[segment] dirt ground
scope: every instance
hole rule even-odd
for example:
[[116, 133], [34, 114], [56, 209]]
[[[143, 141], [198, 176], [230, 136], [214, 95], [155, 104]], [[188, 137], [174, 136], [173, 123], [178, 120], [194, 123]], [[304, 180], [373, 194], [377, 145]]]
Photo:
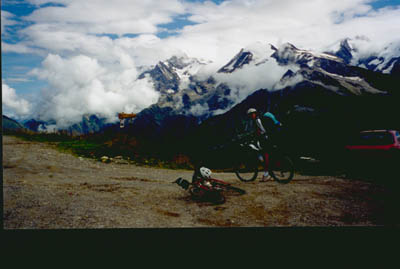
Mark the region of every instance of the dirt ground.
[[326, 176], [310, 176], [296, 174], [293, 181], [286, 185], [270, 182], [263, 183], [259, 181], [261, 174], [256, 181], [249, 183], [240, 182], [233, 173], [214, 173], [214, 177], [227, 181], [238, 187], [245, 189], [247, 193], [241, 196], [227, 195], [225, 204], [219, 205], [193, 201], [188, 192], [171, 182], [180, 177], [190, 180], [193, 171], [161, 169], [130, 164], [104, 163], [95, 160], [78, 157], [57, 151], [54, 146], [45, 143], [27, 142], [11, 136], [3, 136], [3, 229], [49, 229], [124, 228], [247, 227], [362, 226], [377, 226], [398, 225], [399, 205], [393, 202], [395, 198], [393, 192], [383, 185], [364, 181]]

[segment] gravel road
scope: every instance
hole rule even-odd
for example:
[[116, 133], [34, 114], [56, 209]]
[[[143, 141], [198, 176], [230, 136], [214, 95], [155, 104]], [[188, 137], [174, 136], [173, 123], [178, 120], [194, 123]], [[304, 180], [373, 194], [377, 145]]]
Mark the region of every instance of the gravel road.
[[48, 229], [125, 228], [244, 227], [270, 227], [283, 226], [287, 227], [322, 226], [380, 226], [398, 224], [396, 217], [399, 208], [393, 205], [390, 192], [383, 186], [368, 182], [325, 176], [309, 176], [296, 174], [294, 180], [285, 186], [274, 182], [260, 183], [261, 174], [256, 181], [249, 183], [240, 182], [233, 173], [214, 173], [214, 177], [225, 180], [240, 188], [244, 189], [248, 192], [242, 196], [227, 195], [225, 204], [219, 205], [193, 201], [188, 193], [172, 182], [178, 177], [190, 179], [193, 171], [164, 169], [127, 164], [105, 163], [60, 152], [54, 146], [45, 143], [29, 142], [10, 136], [3, 136], [3, 221], [4, 229]]

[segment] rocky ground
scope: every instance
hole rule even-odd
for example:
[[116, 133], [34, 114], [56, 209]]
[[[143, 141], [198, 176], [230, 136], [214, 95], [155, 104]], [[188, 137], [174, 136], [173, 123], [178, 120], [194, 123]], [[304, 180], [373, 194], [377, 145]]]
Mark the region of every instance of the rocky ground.
[[179, 177], [190, 179], [193, 171], [185, 170], [173, 170], [139, 166], [123, 163], [103, 163], [95, 160], [78, 157], [57, 151], [53, 145], [25, 141], [9, 136], [3, 136], [3, 229], [137, 228], [230, 227], [269, 227], [284, 226], [288, 227], [307, 226], [379, 226], [398, 225], [399, 204], [396, 193], [384, 185], [366, 181], [326, 176], [312, 176], [296, 174], [293, 181], [285, 186], [274, 182], [259, 183], [260, 178], [250, 183], [240, 182], [233, 173], [214, 173], [214, 177], [224, 180], [247, 191], [244, 195], [226, 195], [226, 202], [221, 205], [193, 201], [187, 192], [172, 182]]

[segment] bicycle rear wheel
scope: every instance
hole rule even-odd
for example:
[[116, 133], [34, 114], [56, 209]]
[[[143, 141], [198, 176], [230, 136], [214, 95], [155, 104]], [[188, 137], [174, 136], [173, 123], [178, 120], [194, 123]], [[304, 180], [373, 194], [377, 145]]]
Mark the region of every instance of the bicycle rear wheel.
[[289, 183], [293, 178], [294, 174], [294, 166], [292, 161], [288, 156], [277, 154], [279, 155], [272, 156], [270, 161], [269, 164], [269, 170], [271, 175], [277, 183], [285, 184]]
[[254, 181], [257, 178], [258, 174], [258, 160], [255, 158], [244, 158], [236, 164], [234, 171], [236, 175], [241, 181], [246, 182]]

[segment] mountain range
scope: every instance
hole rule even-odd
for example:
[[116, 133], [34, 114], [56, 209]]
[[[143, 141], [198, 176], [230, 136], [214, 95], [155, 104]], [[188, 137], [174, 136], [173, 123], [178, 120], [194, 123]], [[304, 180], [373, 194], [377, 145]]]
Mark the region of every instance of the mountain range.
[[[247, 128], [246, 111], [249, 107], [256, 107], [260, 112], [269, 110], [286, 124], [292, 146], [301, 150], [317, 151], [319, 147], [325, 143], [330, 148], [344, 142], [349, 133], [368, 128], [400, 128], [399, 120], [394, 118], [396, 105], [400, 100], [399, 82], [400, 62], [400, 45], [391, 44], [379, 53], [361, 54], [357, 47], [358, 42], [367, 42], [361, 38], [342, 40], [323, 53], [298, 48], [289, 42], [280, 46], [257, 44], [241, 50], [226, 64], [210, 75], [202, 71], [210, 63], [185, 56], [175, 56], [146, 69], [139, 75], [138, 79], [149, 77], [153, 81], [155, 89], [161, 93], [157, 103], [139, 112], [133, 122], [118, 131], [127, 132], [148, 141], [154, 141], [153, 145], [165, 145], [168, 141], [169, 148], [182, 150], [194, 143], [200, 150], [222, 144]], [[67, 129], [72, 134], [81, 134], [97, 132], [107, 128], [115, 128], [117, 124], [110, 124], [98, 115], [85, 115], [80, 122]], [[276, 71], [285, 71], [276, 82], [263, 84], [263, 76]], [[43, 129], [52, 124], [33, 120], [24, 123], [25, 127], [38, 132], [39, 125]], [[258, 88], [245, 88], [251, 85]], [[262, 82], [254, 83], [258, 78]]]

